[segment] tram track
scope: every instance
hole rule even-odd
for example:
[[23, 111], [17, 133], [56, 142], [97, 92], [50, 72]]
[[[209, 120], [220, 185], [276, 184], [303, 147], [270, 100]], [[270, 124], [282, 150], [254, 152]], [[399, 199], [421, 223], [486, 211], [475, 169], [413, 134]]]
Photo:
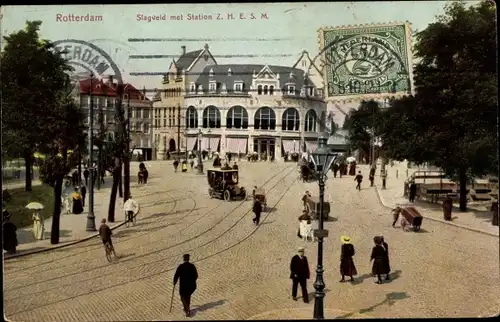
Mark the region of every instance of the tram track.
[[[120, 263], [131, 261], [135, 259], [149, 257], [153, 255], [159, 255], [163, 252], [170, 250], [175, 247], [183, 245], [202, 236], [213, 229], [221, 222], [228, 217], [244, 204], [246, 201], [242, 201], [235, 207], [231, 210], [213, 226], [199, 234], [181, 242], [158, 250], [124, 260], [120, 261]], [[50, 279], [13, 288], [8, 288], [4, 291], [18, 291], [29, 286], [39, 285], [54, 280], [58, 280], [58, 285], [54, 287], [64, 287], [69, 285], [60, 285], [60, 279], [74, 276], [83, 273], [79, 270], [78, 272], [65, 275]], [[208, 241], [201, 245], [195, 247], [192, 249], [202, 247], [218, 239], [236, 226], [251, 210], [249, 210], [234, 223], [229, 229], [225, 230], [215, 238]], [[165, 257], [161, 256], [158, 260], [144, 263], [128, 268], [130, 269], [139, 268], [143, 268], [149, 265], [165, 260]], [[100, 274], [97, 276], [78, 281], [78, 283], [86, 282], [96, 278], [102, 277], [114, 273], [114, 268], [112, 272]], [[289, 168], [285, 168], [275, 174], [266, 181], [263, 185], [265, 185]], [[94, 271], [111, 266], [107, 264], [92, 268], [84, 272]], [[285, 176], [276, 182], [274, 186], [269, 189], [270, 191], [287, 177], [289, 176], [290, 172], [288, 172]], [[8, 301], [12, 301], [23, 297], [23, 295], [6, 300]], [[49, 288], [41, 291], [37, 291], [36, 293], [45, 292], [53, 288]], [[177, 256], [171, 256], [167, 258], [172, 258]], [[72, 283], [75, 283], [72, 278]], [[218, 206], [226, 204], [223, 203]], [[30, 294], [34, 294], [31, 291]]]

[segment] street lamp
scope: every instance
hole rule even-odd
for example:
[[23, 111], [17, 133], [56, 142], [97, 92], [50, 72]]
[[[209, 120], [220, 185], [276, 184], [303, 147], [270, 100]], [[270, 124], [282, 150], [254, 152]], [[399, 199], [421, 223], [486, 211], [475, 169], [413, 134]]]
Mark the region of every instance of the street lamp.
[[[183, 132], [184, 136], [184, 143], [185, 153], [185, 157], [186, 163], [188, 160], [188, 148], [187, 150], [188, 144], [188, 136], [187, 138], [188, 131], [186, 128]], [[181, 148], [179, 144], [179, 153], [181, 150]], [[180, 153], [178, 156], [180, 160]]]
[[94, 212], [94, 171], [93, 148], [93, 122], [94, 124], [93, 115], [94, 113], [93, 108], [93, 103], [92, 90], [94, 74], [91, 71], [90, 76], [90, 84], [89, 95], [90, 99], [89, 120], [89, 168], [89, 177], [90, 181], [89, 192], [89, 208], [88, 212], [87, 221], [86, 231], [96, 231], [95, 217]]
[[209, 135], [211, 134], [211, 129], [209, 128], [207, 132], [208, 140], [208, 156], [210, 160], [210, 156], [211, 148], [210, 143], [211, 139]]
[[201, 128], [200, 128], [198, 132], [198, 174], [203, 174], [203, 166], [201, 154], [201, 139], [203, 134]]
[[325, 182], [327, 178], [326, 175], [335, 159], [336, 154], [331, 153], [329, 148], [327, 147], [328, 135], [326, 134], [321, 134], [318, 139], [318, 147], [312, 154], [312, 159], [315, 166], [316, 170], [319, 175], [318, 181], [319, 187], [319, 200], [320, 204], [319, 223], [319, 228], [315, 233], [318, 239], [318, 255], [316, 273], [316, 279], [313, 285], [315, 289], [314, 319], [324, 319], [324, 309], [323, 300], [325, 295], [324, 291], [325, 285], [323, 278], [323, 238], [327, 236], [327, 231], [323, 230], [324, 218], [324, 192]]

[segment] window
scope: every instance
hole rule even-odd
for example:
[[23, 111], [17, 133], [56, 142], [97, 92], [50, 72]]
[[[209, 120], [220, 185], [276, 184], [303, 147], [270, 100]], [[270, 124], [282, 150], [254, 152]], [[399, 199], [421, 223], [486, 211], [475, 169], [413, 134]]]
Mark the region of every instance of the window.
[[198, 128], [198, 115], [196, 110], [193, 106], [189, 106], [186, 112], [186, 127], [189, 128]]
[[196, 87], [195, 83], [190, 83], [190, 93], [195, 93], [196, 91]]
[[312, 87], [308, 87], [307, 89], [309, 97], [310, 96], [314, 96], [314, 87], [310, 86]]
[[149, 114], [149, 109], [144, 109], [143, 112], [143, 118], [148, 119], [150, 117]]
[[167, 90], [162, 91], [164, 92], [164, 97], [167, 97]]
[[270, 86], [269, 91], [269, 95], [273, 95], [274, 93], [274, 86]]
[[258, 95], [261, 95], [262, 93], [262, 85], [258, 85]]
[[288, 94], [290, 95], [294, 95], [295, 93], [295, 86], [289, 85], [288, 88]]
[[276, 117], [275, 113], [271, 108], [267, 107], [263, 107], [258, 110], [257, 111], [254, 118], [254, 129], [267, 130], [275, 130], [276, 126]]
[[107, 108], [109, 109], [114, 108], [114, 101], [112, 97], [108, 97], [107, 100]]
[[243, 83], [241, 82], [236, 83], [234, 84], [234, 88], [235, 92], [242, 92], [243, 90]]
[[289, 108], [284, 111], [282, 119], [282, 130], [285, 131], [297, 131], [299, 130], [300, 118], [297, 109], [293, 108]]
[[167, 120], [165, 117], [163, 120], [163, 127], [166, 128], [167, 126]]
[[307, 132], [316, 132], [316, 124], [317, 116], [315, 111], [314, 110], [310, 110], [306, 113], [305, 120], [305, 126], [304, 130]]
[[302, 66], [305, 67], [307, 66], [307, 61], [305, 60], [302, 61]]
[[214, 73], [213, 69], [211, 68], [209, 72], [209, 77], [213, 77]]
[[149, 134], [149, 123], [144, 123], [144, 134]]
[[141, 108], [137, 108], [136, 110], [135, 117], [137, 118], [141, 118], [142, 114], [142, 110]]
[[228, 70], [228, 76], [232, 76], [232, 71], [230, 67]]
[[209, 91], [213, 93], [216, 92], [217, 88], [217, 83], [215, 81], [211, 81], [209, 84]]
[[167, 116], [167, 108], [165, 108], [163, 109], [164, 113], [164, 118], [168, 117]]
[[247, 129], [248, 127], [248, 114], [245, 108], [244, 108], [240, 106], [233, 106], [228, 112], [226, 122], [226, 127], [228, 128], [241, 129]]
[[264, 95], [267, 95], [268, 93], [268, 87], [266, 84], [264, 87]]
[[196, 94], [197, 93], [198, 94], [202, 94], [203, 93], [203, 89], [202, 85], [198, 85], [197, 88]]
[[221, 126], [221, 119], [220, 112], [218, 108], [214, 106], [210, 106], [206, 108], [205, 108], [203, 112], [203, 128], [220, 128]]

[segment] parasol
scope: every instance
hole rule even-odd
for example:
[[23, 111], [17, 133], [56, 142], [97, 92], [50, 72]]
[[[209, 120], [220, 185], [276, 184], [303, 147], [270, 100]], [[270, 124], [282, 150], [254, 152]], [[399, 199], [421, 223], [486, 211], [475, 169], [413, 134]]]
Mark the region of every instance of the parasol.
[[27, 207], [24, 207], [30, 209], [35, 210], [40, 210], [44, 209], [44, 206], [40, 203], [36, 202], [32, 202], [25, 206]]
[[349, 157], [345, 160], [348, 162], [354, 162], [356, 159], [355, 158], [351, 156], [352, 157]]

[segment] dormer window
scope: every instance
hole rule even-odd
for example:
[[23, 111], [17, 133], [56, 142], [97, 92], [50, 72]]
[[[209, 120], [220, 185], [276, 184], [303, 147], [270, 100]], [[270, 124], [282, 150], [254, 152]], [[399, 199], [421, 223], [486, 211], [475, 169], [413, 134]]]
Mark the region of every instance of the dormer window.
[[196, 86], [194, 82], [191, 82], [190, 85], [190, 93], [195, 93], [196, 91]]
[[274, 86], [270, 86], [269, 89], [269, 95], [273, 95], [274, 93]]
[[203, 88], [201, 84], [197, 86], [197, 88], [196, 93], [199, 94], [203, 93]]
[[232, 71], [230, 67], [228, 70], [228, 76], [232, 76]]
[[209, 77], [213, 77], [214, 76], [214, 72], [212, 68], [211, 68], [209, 72]]
[[294, 95], [295, 93], [295, 86], [291, 85], [289, 85], [288, 88], [288, 94], [290, 95]]
[[210, 81], [209, 86], [209, 90], [211, 93], [215, 93], [217, 90], [217, 85], [216, 81]]
[[266, 84], [264, 87], [264, 95], [267, 95], [268, 93], [268, 87]]
[[258, 95], [262, 95], [262, 85], [258, 85], [257, 92], [258, 90]]
[[309, 96], [314, 96], [314, 87], [309, 87]]
[[234, 91], [237, 92], [242, 92], [243, 90], [243, 82], [241, 81], [239, 82], [235, 82], [234, 87]]

